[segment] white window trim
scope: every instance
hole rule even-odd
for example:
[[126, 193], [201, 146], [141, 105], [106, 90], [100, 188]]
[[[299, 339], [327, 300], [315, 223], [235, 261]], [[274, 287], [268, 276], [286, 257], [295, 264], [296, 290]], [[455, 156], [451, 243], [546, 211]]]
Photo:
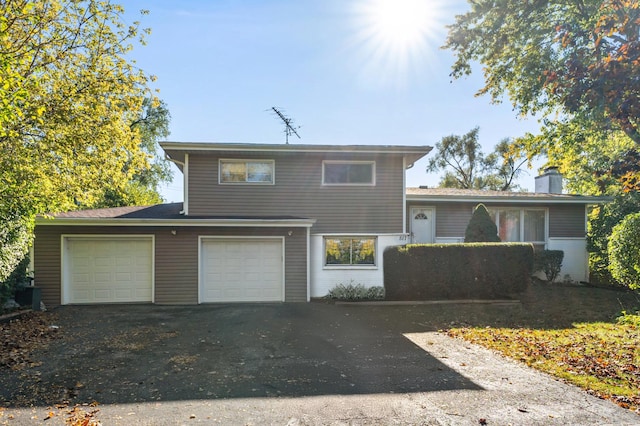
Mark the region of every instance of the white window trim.
[[[376, 161], [366, 161], [356, 160], [352, 161], [346, 160], [322, 160], [322, 176], [321, 185], [324, 186], [376, 186]], [[325, 164], [372, 164], [372, 172], [371, 183], [325, 183]]]
[[[538, 207], [528, 207], [502, 206], [485, 206], [488, 211], [505, 210], [519, 210], [520, 214], [520, 219], [519, 224], [520, 228], [519, 232], [520, 238], [519, 242], [523, 242], [535, 244], [540, 245], [544, 244], [545, 249], [547, 247], [549, 238], [549, 217], [548, 208]], [[524, 241], [524, 215], [525, 211], [544, 211], [545, 215], [544, 220], [544, 235], [545, 241]], [[496, 226], [499, 230], [499, 214], [495, 221]]]
[[[271, 159], [247, 159], [225, 158], [219, 158], [218, 167], [218, 183], [221, 185], [275, 185], [275, 178], [276, 180], [275, 171], [275, 160]], [[271, 182], [251, 182], [247, 181], [239, 182], [222, 182], [222, 165], [224, 162], [231, 163], [244, 163], [244, 164], [253, 162], [260, 163], [271, 163], [272, 172], [271, 177], [272, 177]]]
[[[345, 235], [341, 234], [337, 235], [323, 235], [323, 240], [322, 248], [323, 246], [322, 257], [323, 269], [330, 270], [340, 270], [338, 269], [347, 270], [373, 270], [378, 269], [378, 236], [369, 234], [353, 234]], [[339, 264], [327, 264], [326, 239], [374, 239], [374, 264], [351, 264], [347, 265]]]

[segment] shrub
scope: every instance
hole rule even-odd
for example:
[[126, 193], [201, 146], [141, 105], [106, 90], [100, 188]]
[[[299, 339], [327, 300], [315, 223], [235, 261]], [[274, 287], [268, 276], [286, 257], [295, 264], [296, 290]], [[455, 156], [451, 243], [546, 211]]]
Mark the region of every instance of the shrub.
[[495, 222], [491, 218], [486, 208], [483, 204], [478, 204], [475, 209], [466, 229], [464, 243], [477, 242], [500, 242], [500, 240]]
[[346, 285], [342, 283], [338, 284], [330, 290], [327, 296], [328, 298], [336, 300], [352, 301], [365, 300], [383, 300], [385, 292], [383, 287], [377, 286], [367, 288], [363, 284], [356, 283], [352, 280], [350, 283]]
[[609, 269], [608, 243], [614, 226], [616, 225], [629, 214], [640, 212], [640, 193], [636, 192], [629, 192], [616, 195], [612, 202], [596, 207], [589, 216], [587, 240], [587, 249], [589, 253], [589, 262], [591, 277], [598, 282], [605, 284], [619, 285], [611, 275]]
[[532, 244], [516, 243], [468, 243], [463, 244], [429, 244], [388, 247], [383, 254], [385, 292], [387, 300], [490, 299], [505, 298], [525, 290], [530, 283], [533, 263], [533, 248]]
[[635, 213], [627, 216], [617, 225], [613, 229], [608, 245], [609, 267], [612, 276], [622, 284], [631, 289], [640, 289], [640, 213]]
[[564, 252], [561, 250], [543, 250], [539, 251], [536, 251], [534, 255], [534, 272], [543, 271], [548, 282], [554, 282], [560, 272], [564, 256]]
[[28, 268], [30, 259], [27, 254], [18, 264], [4, 281], [0, 281], [0, 306], [15, 294], [15, 290], [22, 288], [30, 284], [30, 279], [28, 275]]

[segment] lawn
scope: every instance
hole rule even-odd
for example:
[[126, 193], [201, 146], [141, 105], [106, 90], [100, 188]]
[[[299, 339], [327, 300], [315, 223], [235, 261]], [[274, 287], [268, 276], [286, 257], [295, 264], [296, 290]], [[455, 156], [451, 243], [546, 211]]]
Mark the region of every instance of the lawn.
[[640, 412], [640, 315], [625, 315], [612, 322], [592, 322], [574, 323], [572, 327], [553, 329], [547, 329], [520, 327], [476, 327], [454, 328], [448, 330], [448, 334], [499, 351], [505, 355], [525, 363], [530, 366], [578, 386], [599, 397], [610, 400], [625, 408]]

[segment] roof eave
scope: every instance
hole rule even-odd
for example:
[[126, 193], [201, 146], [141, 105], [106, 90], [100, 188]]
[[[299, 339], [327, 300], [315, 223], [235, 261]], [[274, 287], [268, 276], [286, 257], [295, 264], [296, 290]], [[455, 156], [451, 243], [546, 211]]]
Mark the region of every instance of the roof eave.
[[468, 196], [442, 195], [443, 196], [425, 195], [414, 195], [406, 195], [406, 201], [451, 202], [467, 202], [476, 203], [480, 202], [511, 203], [525, 203], [530, 204], [534, 203], [557, 204], [601, 204], [613, 201], [612, 197], [586, 197], [572, 198], [548, 197], [525, 197], [521, 196], [517, 197], [474, 196], [476, 197]]
[[316, 223], [316, 219], [187, 219], [158, 219], [148, 218], [144, 219], [122, 218], [79, 218], [40, 218], [36, 219], [36, 225], [47, 226], [168, 226], [193, 227], [197, 226], [214, 227], [305, 227], [310, 228]]

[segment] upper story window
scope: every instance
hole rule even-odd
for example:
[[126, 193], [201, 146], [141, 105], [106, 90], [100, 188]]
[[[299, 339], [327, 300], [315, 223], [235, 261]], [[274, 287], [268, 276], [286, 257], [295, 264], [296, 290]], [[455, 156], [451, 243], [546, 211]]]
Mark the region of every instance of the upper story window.
[[544, 248], [546, 241], [546, 209], [508, 208], [488, 208], [489, 214], [495, 222], [498, 229], [498, 234], [501, 240], [505, 242], [531, 242], [538, 248]]
[[272, 160], [248, 160], [226, 159], [219, 159], [219, 183], [238, 183], [261, 184], [274, 184], [274, 176], [275, 162]]
[[328, 161], [323, 161], [323, 166], [322, 181], [323, 185], [375, 185], [375, 161]]

